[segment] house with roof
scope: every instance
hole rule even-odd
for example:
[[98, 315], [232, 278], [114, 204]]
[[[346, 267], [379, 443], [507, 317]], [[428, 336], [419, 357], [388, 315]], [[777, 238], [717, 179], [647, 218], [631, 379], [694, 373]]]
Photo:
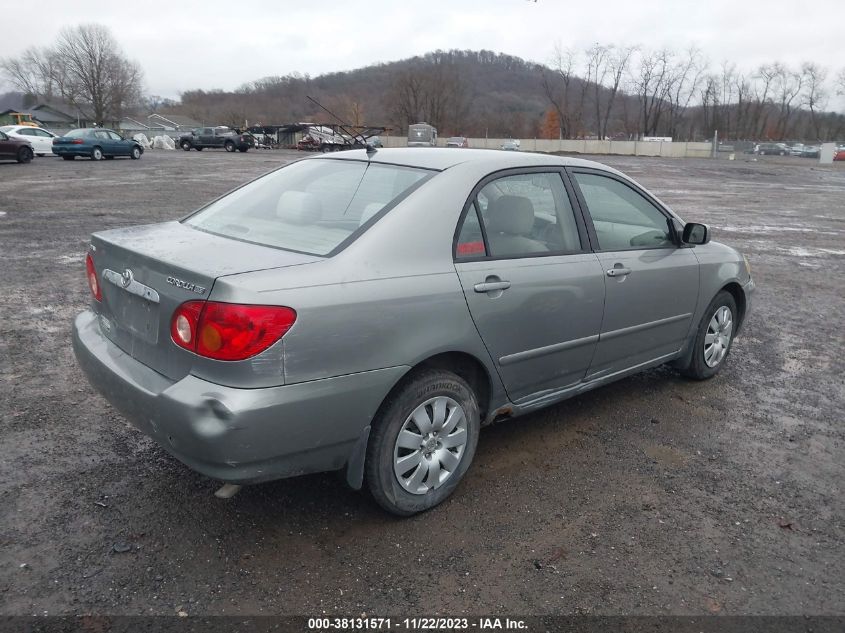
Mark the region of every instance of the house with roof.
[[193, 129], [203, 126], [202, 122], [197, 121], [185, 115], [152, 113], [147, 118], [147, 125], [163, 127], [164, 131], [168, 133], [173, 132], [189, 132]]

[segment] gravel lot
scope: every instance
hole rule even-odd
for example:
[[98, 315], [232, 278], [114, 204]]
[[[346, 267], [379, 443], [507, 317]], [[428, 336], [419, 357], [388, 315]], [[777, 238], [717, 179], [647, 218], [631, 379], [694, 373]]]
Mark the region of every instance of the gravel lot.
[[711, 223], [716, 238], [741, 248], [749, 256], [758, 286], [752, 313], [722, 374], [707, 383], [691, 383], [663, 367], [526, 417], [484, 429], [470, 474], [451, 500], [429, 513], [405, 521], [391, 517], [329, 473], [249, 487], [227, 502], [212, 497], [218, 483], [191, 472], [127, 423], [89, 387], [72, 357], [70, 319], [88, 304], [83, 261], [88, 235], [94, 230], [173, 219], [240, 183], [297, 157], [296, 152], [149, 152], [140, 161], [70, 162], [44, 157], [29, 165], [0, 164], [0, 421], [0, 613], [5, 614], [308, 614], [368, 615], [499, 614], [845, 614], [845, 496], [843, 317], [845, 305], [845, 164], [824, 167], [805, 159], [676, 160], [618, 157], [598, 158], [636, 177], [687, 219]]

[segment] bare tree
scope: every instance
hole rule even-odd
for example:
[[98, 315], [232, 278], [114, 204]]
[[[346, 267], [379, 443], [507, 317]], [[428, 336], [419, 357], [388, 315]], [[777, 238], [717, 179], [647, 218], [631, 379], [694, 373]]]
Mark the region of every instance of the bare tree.
[[25, 92], [49, 97], [58, 96], [78, 107], [90, 107], [95, 121], [102, 125], [107, 119], [119, 117], [127, 106], [140, 101], [142, 74], [139, 66], [125, 57], [107, 27], [95, 24], [85, 24], [62, 30], [54, 47], [41, 49], [29, 48], [21, 57], [1, 60], [0, 66], [14, 85]]
[[575, 74], [575, 66], [577, 62], [577, 53], [571, 49], [563, 50], [558, 43], [556, 47], [550, 70], [544, 69], [542, 74], [543, 92], [558, 115], [560, 127], [560, 137], [565, 138], [575, 138], [583, 132], [583, 114], [587, 83]]
[[801, 72], [803, 77], [806, 88], [804, 103], [809, 110], [810, 116], [810, 121], [817, 140], [822, 139], [818, 110], [824, 108], [827, 102], [828, 95], [825, 86], [827, 75], [827, 69], [811, 62], [805, 62], [802, 66]]
[[639, 64], [633, 74], [633, 86], [640, 103], [641, 119], [641, 134], [645, 136], [652, 135], [656, 131], [662, 115], [667, 109], [673, 83], [672, 74], [672, 53], [665, 49], [663, 50], [643, 53], [639, 59]]

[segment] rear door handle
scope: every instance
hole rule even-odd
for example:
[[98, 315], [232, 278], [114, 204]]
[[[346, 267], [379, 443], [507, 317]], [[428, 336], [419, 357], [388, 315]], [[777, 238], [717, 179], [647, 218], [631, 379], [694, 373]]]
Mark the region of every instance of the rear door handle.
[[490, 281], [479, 283], [474, 285], [474, 291], [478, 293], [484, 293], [504, 290], [510, 288], [512, 282], [501, 280], [499, 281]]
[[620, 277], [628, 275], [633, 271], [629, 268], [623, 267], [614, 267], [606, 271], [607, 276], [612, 277]]

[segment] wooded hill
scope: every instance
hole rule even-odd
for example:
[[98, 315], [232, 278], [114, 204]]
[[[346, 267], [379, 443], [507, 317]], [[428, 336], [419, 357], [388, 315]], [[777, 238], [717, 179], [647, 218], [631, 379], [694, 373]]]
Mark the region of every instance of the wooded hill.
[[743, 75], [734, 65], [724, 64], [714, 73], [695, 48], [681, 53], [597, 45], [583, 52], [559, 51], [548, 67], [492, 51], [438, 51], [408, 59], [313, 77], [297, 74], [265, 78], [245, 84], [234, 91], [187, 90], [173, 110], [205, 122], [235, 126], [305, 121], [328, 122], [332, 119], [306, 98], [311, 95], [352, 125], [390, 125], [401, 135], [410, 123], [426, 121], [436, 126], [442, 136], [554, 138], [671, 136], [678, 140], [708, 140], [717, 128], [722, 138], [787, 140], [838, 140], [845, 135], [845, 115], [823, 111], [831, 89], [825, 85], [827, 70], [811, 63], [794, 70], [775, 62]]

